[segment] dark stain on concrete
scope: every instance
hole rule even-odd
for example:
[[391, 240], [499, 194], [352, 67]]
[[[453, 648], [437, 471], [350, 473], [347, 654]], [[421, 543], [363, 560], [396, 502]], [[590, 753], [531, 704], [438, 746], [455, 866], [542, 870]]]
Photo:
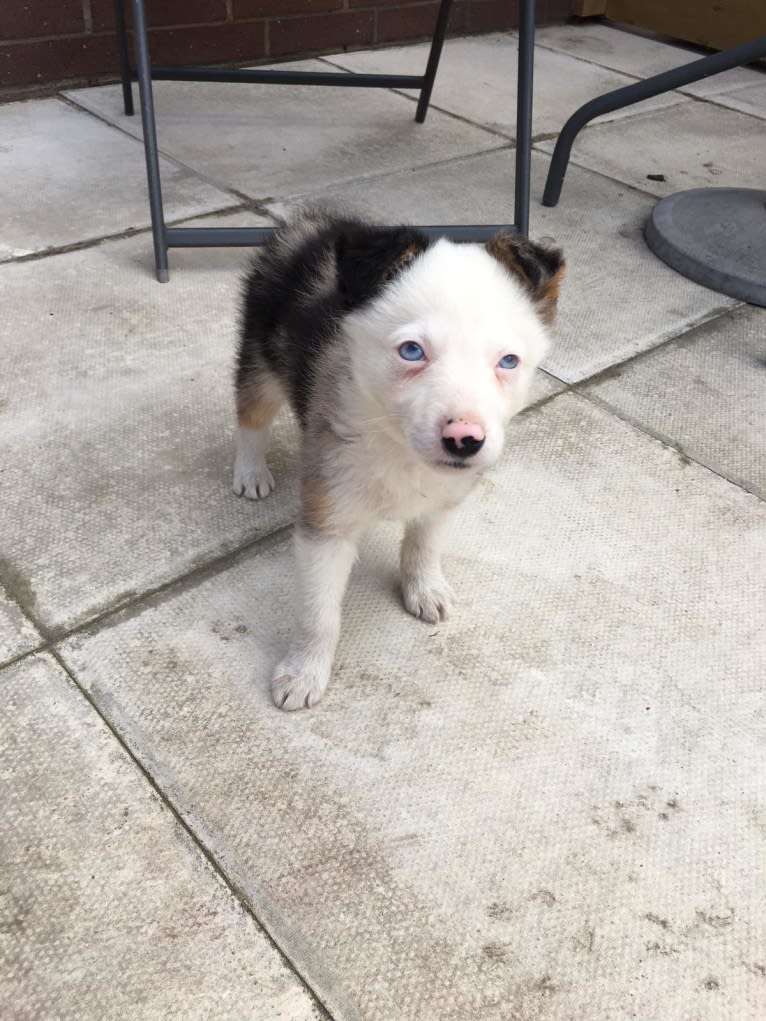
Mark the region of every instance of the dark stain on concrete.
[[706, 925], [717, 930], [722, 930], [728, 928], [734, 923], [735, 915], [734, 908], [729, 907], [726, 914], [716, 915], [711, 912], [696, 911], [697, 918]]
[[17, 565], [9, 557], [0, 557], [0, 581], [8, 594], [24, 611], [33, 612], [37, 604], [37, 597], [31, 582]]
[[544, 888], [542, 888], [533, 894], [528, 898], [532, 901], [539, 901], [547, 907], [552, 907], [557, 901], [555, 894], [549, 890]]
[[595, 929], [586, 923], [583, 928], [580, 934], [572, 937], [571, 944], [574, 951], [582, 953], [593, 953], [595, 942]]
[[482, 948], [482, 954], [489, 960], [495, 962], [501, 962], [507, 960], [508, 954], [508, 949], [507, 945], [496, 942], [485, 944]]
[[645, 943], [645, 948], [648, 953], [664, 957], [672, 957], [678, 954], [679, 952], [678, 948], [655, 941], [649, 941]]
[[553, 983], [550, 975], [546, 974], [539, 979], [534, 985], [534, 988], [543, 995], [550, 996], [554, 995], [557, 991], [557, 987]]
[[514, 916], [514, 908], [509, 904], [502, 902], [492, 902], [487, 909], [487, 915], [491, 918], [500, 921], [508, 921]]

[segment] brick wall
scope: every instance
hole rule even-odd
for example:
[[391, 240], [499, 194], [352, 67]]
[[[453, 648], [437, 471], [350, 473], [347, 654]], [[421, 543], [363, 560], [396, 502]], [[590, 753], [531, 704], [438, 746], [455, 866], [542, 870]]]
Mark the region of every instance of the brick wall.
[[[432, 33], [438, 5], [435, 0], [215, 0], [146, 0], [152, 59], [157, 64], [256, 62], [274, 58], [359, 48], [426, 37]], [[0, 86], [4, 88], [115, 77], [118, 64], [114, 27], [113, 0], [0, 0]], [[454, 0], [449, 33], [463, 34], [515, 27], [518, 22], [518, 0]], [[547, 23], [568, 17], [571, 0], [537, 0], [537, 23]]]

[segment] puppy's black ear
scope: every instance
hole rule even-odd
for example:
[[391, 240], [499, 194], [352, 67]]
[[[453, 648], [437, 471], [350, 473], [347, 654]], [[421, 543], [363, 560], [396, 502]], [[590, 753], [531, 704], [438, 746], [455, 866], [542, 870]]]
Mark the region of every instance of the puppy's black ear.
[[413, 229], [406, 227], [373, 227], [361, 225], [345, 228], [336, 240], [336, 258], [339, 288], [349, 309], [370, 300], [381, 287], [405, 267], [428, 246], [428, 239]]
[[565, 264], [561, 250], [533, 242], [521, 235], [502, 231], [490, 239], [486, 246], [487, 251], [495, 258], [514, 276], [522, 282], [537, 306], [540, 317], [550, 325], [554, 320], [560, 285], [563, 279]]

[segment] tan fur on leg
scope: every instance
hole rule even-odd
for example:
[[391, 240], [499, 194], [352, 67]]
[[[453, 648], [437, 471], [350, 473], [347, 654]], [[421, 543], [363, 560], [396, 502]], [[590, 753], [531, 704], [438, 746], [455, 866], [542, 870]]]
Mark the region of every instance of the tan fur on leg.
[[267, 497], [274, 487], [274, 479], [266, 464], [266, 455], [269, 427], [282, 405], [284, 398], [278, 385], [266, 375], [260, 373], [252, 382], [238, 389], [236, 399], [238, 425], [233, 487], [236, 495], [255, 500]]

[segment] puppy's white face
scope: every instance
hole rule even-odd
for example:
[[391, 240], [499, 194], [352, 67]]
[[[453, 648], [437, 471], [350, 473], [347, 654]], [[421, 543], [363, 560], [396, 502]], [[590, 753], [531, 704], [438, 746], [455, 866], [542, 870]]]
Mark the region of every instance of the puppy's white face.
[[481, 246], [458, 245], [442, 239], [413, 260], [368, 306], [350, 316], [347, 325], [355, 381], [375, 419], [375, 429], [401, 441], [423, 461], [442, 472], [473, 471], [491, 466], [503, 452], [505, 425], [525, 404], [533, 374], [548, 345], [547, 331], [526, 288]]

